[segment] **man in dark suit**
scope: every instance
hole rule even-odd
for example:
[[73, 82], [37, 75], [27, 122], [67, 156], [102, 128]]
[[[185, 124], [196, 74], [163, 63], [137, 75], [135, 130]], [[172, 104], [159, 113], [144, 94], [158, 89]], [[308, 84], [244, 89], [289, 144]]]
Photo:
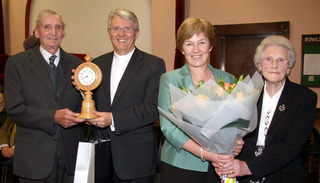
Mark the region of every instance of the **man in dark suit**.
[[[70, 78], [72, 74], [71, 70], [81, 64], [81, 60], [65, 52], [60, 46], [62, 40], [65, 34], [65, 25], [60, 15], [51, 10], [44, 10], [39, 15], [36, 22], [35, 36], [40, 39], [40, 45], [31, 50], [19, 53], [9, 58], [5, 70], [5, 99], [7, 112], [12, 120], [17, 124], [17, 129], [15, 139], [14, 174], [18, 175], [21, 183], [47, 182], [50, 183], [68, 183], [73, 181], [78, 143], [83, 137], [82, 129], [79, 124], [85, 120], [77, 119], [78, 113], [72, 111], [79, 111], [82, 99], [80, 93], [72, 86]], [[57, 58], [51, 60], [52, 56]]]
[[135, 47], [135, 41], [139, 35], [139, 26], [137, 17], [130, 11], [122, 9], [116, 9], [109, 14], [108, 29], [110, 39], [113, 45], [114, 51], [103, 55], [93, 60], [102, 70], [103, 74], [103, 81], [93, 95], [96, 102], [97, 111], [101, 111], [95, 113], [99, 118], [88, 121], [93, 125], [103, 128], [103, 132], [108, 140], [96, 149], [96, 183], [105, 182], [117, 182], [152, 183], [154, 175], [157, 169], [157, 154], [154, 133], [153, 123], [158, 117], [157, 103], [159, 82], [161, 74], [165, 72], [165, 64], [163, 59], [157, 57], [144, 52]]

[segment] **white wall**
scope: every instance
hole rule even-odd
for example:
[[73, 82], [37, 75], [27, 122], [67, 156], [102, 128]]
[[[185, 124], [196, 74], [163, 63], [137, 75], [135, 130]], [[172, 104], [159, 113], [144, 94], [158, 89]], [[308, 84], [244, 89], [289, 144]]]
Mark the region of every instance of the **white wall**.
[[30, 18], [30, 35], [35, 27], [35, 21], [40, 11], [47, 8], [52, 9], [62, 15], [63, 19], [66, 24], [66, 36], [62, 43], [62, 48], [68, 52], [75, 53], [84, 53], [88, 50], [93, 58], [105, 53], [113, 50], [107, 31], [107, 19], [110, 11], [116, 8], [124, 8], [134, 12], [139, 19], [140, 29], [140, 35], [136, 43], [138, 48], [150, 53], [152, 52], [151, 37], [151, 5], [150, 0], [105, 0], [44, 0], [32, 0]]

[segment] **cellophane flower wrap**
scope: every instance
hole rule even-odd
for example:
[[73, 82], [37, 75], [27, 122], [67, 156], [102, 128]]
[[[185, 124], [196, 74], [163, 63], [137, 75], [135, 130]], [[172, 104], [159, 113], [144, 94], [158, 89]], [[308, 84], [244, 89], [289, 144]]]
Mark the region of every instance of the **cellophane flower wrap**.
[[215, 81], [211, 80], [208, 81], [201, 86], [188, 93], [181, 89], [172, 85], [169, 86], [172, 105], [169, 108], [172, 114], [170, 114], [159, 108], [160, 113], [166, 117], [178, 126], [182, 130], [198, 143], [205, 149], [209, 151], [221, 154], [233, 154], [233, 148], [236, 146], [235, 141], [240, 139], [257, 127], [257, 115], [256, 104], [262, 89], [264, 83], [261, 75], [256, 72], [251, 79], [249, 75], [241, 81], [238, 81], [236, 85], [230, 93], [217, 84]]

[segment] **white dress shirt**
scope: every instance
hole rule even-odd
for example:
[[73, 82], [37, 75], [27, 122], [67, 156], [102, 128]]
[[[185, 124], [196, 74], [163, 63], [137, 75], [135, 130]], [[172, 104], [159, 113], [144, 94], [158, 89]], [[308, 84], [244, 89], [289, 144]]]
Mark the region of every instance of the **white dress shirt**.
[[[135, 49], [135, 47], [131, 52], [126, 55], [119, 55], [114, 52], [114, 53], [111, 70], [110, 87], [111, 103], [113, 102], [114, 96], [116, 92], [120, 81], [123, 75], [132, 56]], [[115, 131], [114, 121], [112, 117], [112, 123], [110, 126], [111, 130], [114, 131]]]

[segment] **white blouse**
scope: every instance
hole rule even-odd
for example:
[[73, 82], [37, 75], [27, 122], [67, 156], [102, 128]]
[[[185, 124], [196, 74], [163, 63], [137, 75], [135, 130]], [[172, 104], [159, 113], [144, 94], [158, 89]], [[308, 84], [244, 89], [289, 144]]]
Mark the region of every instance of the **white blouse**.
[[257, 144], [255, 145], [260, 146], [264, 146], [265, 144], [265, 138], [269, 128], [275, 111], [280, 97], [284, 87], [285, 83], [284, 81], [283, 85], [279, 91], [271, 98], [267, 92], [266, 89], [266, 83], [264, 89], [264, 93], [262, 107], [261, 115], [260, 120], [259, 130]]

